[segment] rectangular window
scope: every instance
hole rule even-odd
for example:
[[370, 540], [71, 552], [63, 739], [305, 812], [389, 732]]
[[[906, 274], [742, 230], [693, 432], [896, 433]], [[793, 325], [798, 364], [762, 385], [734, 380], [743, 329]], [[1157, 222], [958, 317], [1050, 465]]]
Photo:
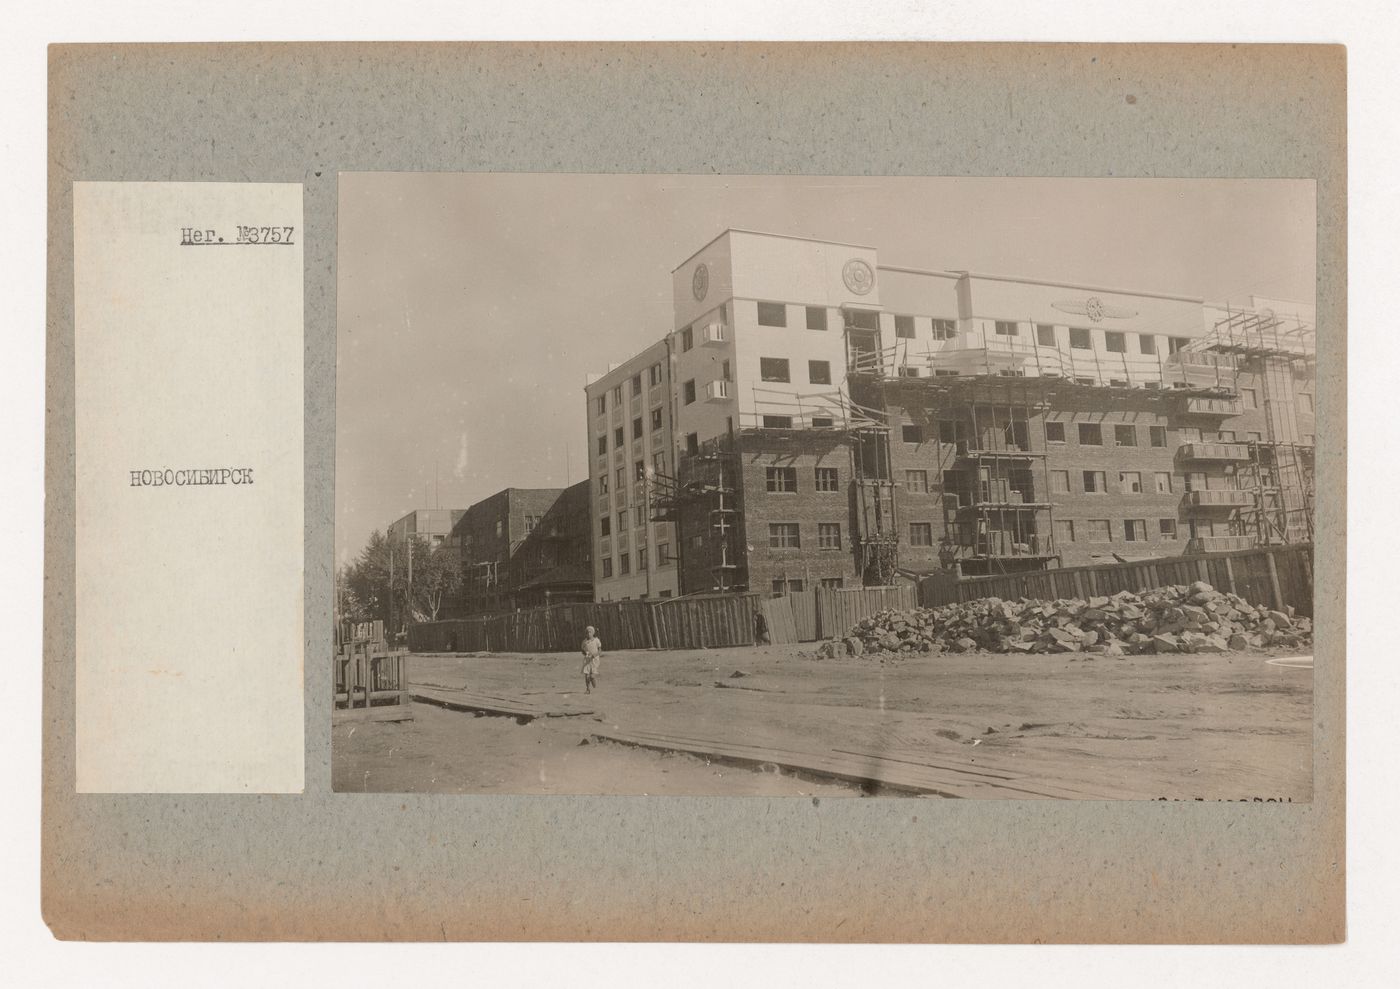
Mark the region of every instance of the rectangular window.
[[768, 429], [793, 429], [793, 417], [785, 415], [763, 415], [762, 420], [763, 428]]
[[659, 362], [650, 367], [649, 372], [649, 387], [655, 387], [661, 384], [662, 378], [662, 366]]
[[693, 432], [686, 435], [686, 452], [691, 455], [698, 453], [699, 449], [698, 434]]
[[623, 428], [619, 426], [614, 429], [613, 440], [614, 449], [621, 449], [625, 444], [625, 436]]
[[620, 575], [627, 575], [630, 571], [630, 556], [628, 552], [619, 553], [619, 571]]
[[837, 550], [841, 549], [841, 532], [839, 523], [818, 523], [818, 549]]
[[621, 406], [623, 399], [623, 387], [620, 385], [613, 387], [612, 394], [614, 408]]
[[894, 318], [896, 338], [911, 339], [915, 338], [915, 331], [914, 318], [911, 316], [897, 315]]
[[617, 531], [619, 535], [624, 534], [627, 530], [627, 514], [625, 510], [617, 513]]
[[915, 522], [910, 524], [910, 545], [918, 547], [929, 547], [933, 546], [932, 531], [932, 524], [927, 522]]
[[663, 415], [661, 407], [651, 411], [651, 428], [653, 431], [660, 430], [663, 425]]
[[604, 537], [611, 535], [611, 515], [600, 518], [600, 535]]
[[918, 368], [905, 365], [899, 367], [898, 372], [900, 377], [913, 378], [920, 377]]
[[692, 404], [696, 401], [696, 384], [694, 379], [690, 379], [683, 384], [683, 400], [685, 405]]
[[605, 434], [601, 436], [597, 437], [597, 454], [600, 456], [606, 455], [607, 451], [607, 438]]
[[828, 416], [813, 416], [811, 420], [812, 428], [832, 428], [834, 424], [833, 418]]
[[1071, 348], [1088, 350], [1092, 350], [1092, 339], [1090, 330], [1081, 328], [1070, 328], [1069, 332]]
[[1258, 443], [1262, 441], [1262, 433], [1255, 431], [1246, 431], [1246, 441], [1249, 442]]
[[657, 544], [657, 563], [658, 567], [663, 567], [669, 565], [671, 561], [670, 543], [662, 542]]
[[1055, 520], [1054, 525], [1054, 539], [1057, 544], [1068, 544], [1075, 542], [1075, 532], [1073, 520]]
[[880, 329], [879, 313], [872, 310], [845, 309], [845, 324], [850, 328], [876, 330]]
[[789, 361], [785, 359], [762, 357], [760, 361], [760, 376], [762, 381], [769, 382], [790, 382]]
[[800, 532], [798, 523], [769, 523], [770, 548], [800, 548]]
[[1180, 337], [1168, 337], [1168, 354], [1175, 354], [1185, 348], [1190, 342], [1190, 338]]
[[1149, 426], [1150, 446], [1157, 448], [1165, 448], [1167, 445], [1167, 431], [1165, 426]]
[[1081, 474], [1085, 494], [1106, 493], [1106, 476], [1104, 471], [1086, 470]]
[[1207, 476], [1204, 472], [1189, 472], [1186, 478], [1186, 492], [1208, 490]]
[[721, 379], [727, 382], [732, 381], [732, 373], [730, 361], [727, 359], [723, 361], [721, 368]]
[[821, 587], [829, 589], [840, 589], [844, 587], [844, 578], [839, 576], [837, 577], [826, 577], [818, 579]]
[[1051, 491], [1054, 494], [1068, 494], [1070, 491], [1068, 470], [1052, 470], [1050, 473]]
[[640, 482], [645, 480], [645, 463], [643, 459], [639, 459], [634, 462], [634, 481]]
[[681, 330], [682, 352], [687, 352], [693, 348], [693, 331], [691, 327], [686, 327]]
[[1174, 541], [1177, 537], [1177, 520], [1169, 518], [1159, 519], [1159, 534], [1161, 538]]
[[902, 441], [906, 443], [917, 444], [922, 443], [921, 427], [917, 424], [906, 423], [902, 425], [901, 430]]
[[596, 415], [604, 415], [607, 410], [607, 399], [606, 395], [599, 395], [596, 400]]
[[624, 488], [625, 482], [625, 473], [624, 468], [617, 468], [615, 472], [615, 477], [616, 489], [620, 491]]
[[646, 547], [639, 547], [637, 551], [637, 559], [638, 557], [637, 568], [640, 573], [648, 569], [648, 556]]
[[1125, 494], [1136, 494], [1142, 492], [1141, 477], [1140, 472], [1119, 472], [1120, 493]]
[[999, 320], [995, 322], [994, 331], [997, 336], [1017, 336], [1019, 333], [1019, 325], [1014, 321], [1003, 321]]
[[839, 492], [838, 468], [833, 467], [816, 467], [815, 472], [815, 489], [819, 492]]
[[631, 378], [631, 397], [637, 397], [641, 395], [642, 391], [641, 375], [638, 373]]
[[946, 444], [955, 444], [957, 436], [957, 430], [955, 421], [943, 420], [938, 422], [939, 441]]
[[1218, 441], [1222, 443], [1233, 443], [1236, 439], [1236, 433], [1233, 431], [1222, 430], [1218, 432], [1217, 437]]
[[1045, 424], [1046, 442], [1065, 443], [1065, 423], [1057, 421], [1047, 421]]
[[607, 495], [609, 492], [609, 477], [605, 474], [598, 478], [599, 484], [599, 495]]
[[1078, 441], [1080, 445], [1090, 445], [1101, 446], [1103, 441], [1101, 427], [1098, 423], [1078, 423]]
[[1126, 425], [1118, 424], [1114, 426], [1115, 440], [1115, 444], [1119, 446], [1126, 446], [1133, 447], [1137, 446], [1136, 427], [1133, 425]]
[[808, 366], [809, 382], [813, 384], [831, 384], [830, 362], [823, 360], [808, 360]]
[[1298, 392], [1299, 410], [1304, 413], [1313, 414], [1315, 410], [1314, 399], [1312, 394], [1304, 392]]
[[613, 575], [613, 562], [611, 557], [605, 557], [602, 561], [602, 574], [604, 578], [611, 578]]
[[932, 319], [932, 336], [934, 340], [952, 340], [956, 335], [956, 321], [951, 319]]
[[797, 489], [797, 469], [793, 467], [766, 467], [766, 491], [774, 493], [795, 493]]
[[1154, 477], [1155, 489], [1158, 494], [1168, 494], [1172, 493], [1172, 474], [1168, 472], [1155, 472]]
[[928, 471], [923, 469], [905, 470], [905, 477], [906, 489], [913, 493], [928, 493]]
[[814, 307], [808, 306], [805, 310], [807, 329], [812, 330], [823, 331], [827, 330], [827, 309], [820, 307]]
[[639, 416], [633, 420], [632, 427], [632, 439], [642, 439], [644, 428], [642, 418]]
[[1039, 346], [1050, 347], [1057, 347], [1057, 342], [1056, 335], [1054, 326], [1050, 324], [1036, 324], [1037, 343]]
[[786, 305], [781, 303], [759, 302], [757, 306], [757, 320], [759, 325], [773, 327], [786, 327]]
[[1124, 333], [1119, 331], [1105, 331], [1105, 348], [1108, 352], [1117, 353], [1126, 353], [1126, 339]]
[[1141, 354], [1148, 355], [1156, 355], [1156, 349], [1155, 336], [1150, 334], [1140, 334], [1138, 338], [1139, 342], [1139, 350]]
[[1089, 542], [1102, 543], [1111, 542], [1111, 529], [1109, 520], [1101, 519], [1086, 520], [1087, 536]]
[[1247, 388], [1241, 388], [1240, 392], [1243, 408], [1248, 409], [1254, 409], [1258, 407], [1257, 402], [1257, 393], [1255, 389]]
[[1142, 542], [1147, 540], [1146, 529], [1146, 521], [1139, 519], [1128, 519], [1124, 521], [1124, 540], [1129, 541]]

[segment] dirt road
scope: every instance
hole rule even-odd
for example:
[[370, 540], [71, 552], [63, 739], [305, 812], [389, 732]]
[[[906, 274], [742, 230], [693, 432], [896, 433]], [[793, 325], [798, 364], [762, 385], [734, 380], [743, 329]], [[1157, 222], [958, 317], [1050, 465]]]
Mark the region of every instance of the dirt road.
[[953, 796], [1017, 798], [1310, 800], [1312, 791], [1312, 669], [1257, 654], [1136, 656], [1115, 659], [1072, 654], [1024, 656], [978, 655], [922, 657], [886, 664], [870, 657], [816, 660], [806, 647], [778, 646], [704, 651], [610, 653], [605, 658], [598, 692], [585, 698], [576, 658], [563, 655], [413, 656], [411, 679], [439, 697], [458, 691], [485, 692], [543, 709], [592, 710], [590, 715], [537, 719], [524, 725], [416, 704], [417, 720], [403, 724], [373, 723], [335, 727], [333, 769], [336, 790], [544, 793], [859, 794], [861, 789], [825, 778], [750, 771], [718, 762], [599, 742], [597, 734], [636, 739], [676, 738], [694, 752], [724, 746], [773, 755], [773, 765], [839, 760], [868, 767], [870, 776], [914, 771], [941, 781], [934, 791]]

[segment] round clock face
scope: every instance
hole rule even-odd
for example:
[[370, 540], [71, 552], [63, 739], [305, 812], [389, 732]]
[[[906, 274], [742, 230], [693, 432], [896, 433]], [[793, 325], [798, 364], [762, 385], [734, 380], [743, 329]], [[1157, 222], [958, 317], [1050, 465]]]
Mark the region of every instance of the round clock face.
[[1085, 307], [1086, 314], [1091, 321], [1098, 322], [1102, 321], [1105, 316], [1105, 308], [1102, 300], [1097, 297], [1091, 297], [1086, 300]]
[[695, 270], [693, 277], [692, 287], [694, 296], [697, 301], [703, 300], [707, 294], [709, 281], [709, 276], [707, 266], [701, 263]]
[[866, 295], [871, 291], [874, 285], [875, 275], [869, 264], [860, 259], [852, 259], [846, 263], [843, 269], [843, 279], [848, 290], [857, 295]]

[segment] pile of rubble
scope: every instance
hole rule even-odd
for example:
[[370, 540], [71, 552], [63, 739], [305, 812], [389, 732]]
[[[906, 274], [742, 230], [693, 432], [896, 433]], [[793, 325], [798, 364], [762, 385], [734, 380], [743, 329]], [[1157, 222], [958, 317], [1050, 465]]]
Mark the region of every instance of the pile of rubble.
[[1282, 613], [1250, 604], [1237, 595], [1218, 591], [1205, 582], [1159, 588], [1136, 594], [1124, 591], [1109, 597], [1049, 601], [988, 598], [931, 609], [884, 611], [857, 623], [842, 642], [829, 644], [832, 656], [844, 645], [846, 654], [917, 652], [1091, 653], [1115, 656], [1150, 653], [1220, 653], [1270, 647], [1295, 648], [1312, 642], [1311, 620], [1295, 615], [1291, 607]]

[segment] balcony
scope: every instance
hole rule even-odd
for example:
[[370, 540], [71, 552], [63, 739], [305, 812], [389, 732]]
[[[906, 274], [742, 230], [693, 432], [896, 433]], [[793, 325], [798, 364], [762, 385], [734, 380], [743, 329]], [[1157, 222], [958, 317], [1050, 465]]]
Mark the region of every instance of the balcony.
[[716, 402], [719, 401], [727, 401], [731, 396], [730, 382], [723, 380], [715, 380], [707, 384], [705, 389], [706, 401]]
[[1243, 508], [1253, 504], [1254, 496], [1250, 491], [1229, 489], [1201, 490], [1188, 492], [1185, 496], [1185, 501], [1188, 506], [1196, 508]]
[[1203, 536], [1190, 539], [1187, 544], [1186, 554], [1194, 554], [1244, 551], [1253, 548], [1254, 540], [1252, 536], [1238, 535], [1223, 535], [1221, 536]]
[[1211, 461], [1246, 461], [1250, 458], [1248, 444], [1234, 443], [1198, 443], [1186, 443], [1179, 448], [1179, 456], [1186, 460]]
[[700, 342], [704, 345], [716, 345], [725, 343], [724, 326], [721, 322], [713, 322], [705, 326], [701, 332], [700, 337]]
[[1243, 410], [1242, 401], [1238, 398], [1221, 398], [1190, 396], [1183, 400], [1183, 411], [1188, 414], [1209, 415], [1225, 417], [1240, 415]]

